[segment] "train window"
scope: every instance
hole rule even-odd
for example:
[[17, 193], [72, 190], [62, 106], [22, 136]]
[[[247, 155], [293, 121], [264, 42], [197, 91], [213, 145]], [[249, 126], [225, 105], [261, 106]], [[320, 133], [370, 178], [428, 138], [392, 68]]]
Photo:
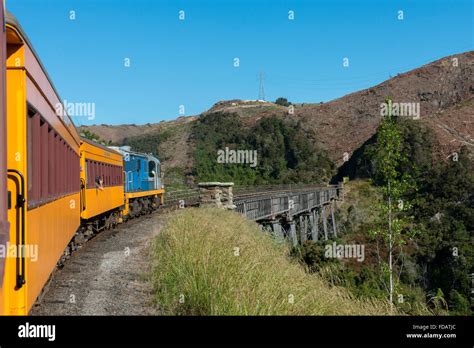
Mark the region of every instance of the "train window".
[[90, 173], [91, 173], [90, 178], [89, 185], [90, 187], [94, 187], [95, 177], [95, 163], [94, 161], [90, 161], [91, 166]]
[[88, 173], [89, 173], [88, 187], [92, 187], [93, 186], [94, 178], [93, 165], [93, 161], [89, 161], [89, 169]]
[[48, 124], [41, 119], [40, 125], [41, 131], [40, 137], [41, 147], [41, 197], [43, 200], [47, 198], [49, 193], [48, 190], [49, 183], [48, 176], [48, 141], [49, 143], [48, 134]]
[[53, 129], [49, 128], [48, 131], [48, 147], [49, 151], [48, 160], [48, 170], [49, 174], [48, 179], [48, 193], [49, 197], [54, 197], [56, 193], [55, 189], [56, 171], [56, 161], [54, 147], [55, 137], [55, 133]]
[[68, 180], [67, 185], [67, 191], [68, 193], [72, 192], [73, 176], [73, 169], [74, 169], [72, 160], [73, 160], [72, 152], [73, 152], [71, 148], [68, 145], [67, 150], [67, 176]]
[[32, 128], [33, 133], [32, 136], [32, 140], [33, 148], [32, 152], [33, 172], [32, 170], [33, 186], [32, 190], [33, 192], [33, 202], [39, 200], [41, 193], [40, 189], [41, 185], [41, 175], [40, 144], [40, 118], [39, 114], [35, 114], [32, 120], [33, 125]]
[[32, 200], [33, 196], [33, 191], [32, 193], [33, 183], [33, 141], [32, 137], [33, 131], [33, 117], [36, 115], [30, 110], [28, 110], [27, 125], [27, 161], [28, 165], [27, 169], [28, 187], [28, 195]]
[[96, 166], [95, 181], [93, 182], [97, 182], [99, 177], [101, 176], [101, 164], [99, 162], [95, 162]]
[[100, 163], [101, 170], [100, 171], [100, 175], [102, 180], [103, 186], [105, 185], [106, 169], [106, 164], [102, 163]]
[[155, 177], [156, 175], [156, 165], [154, 161], [149, 161], [149, 177]]
[[106, 175], [106, 164], [104, 163], [102, 163], [100, 164], [101, 168], [101, 178], [103, 183], [103, 187], [105, 185]]
[[93, 161], [92, 164], [93, 162], [93, 176], [91, 184], [91, 187], [95, 187], [96, 176], [97, 177], [99, 175], [98, 170], [98, 166], [97, 162]]
[[85, 182], [87, 186], [89, 182], [89, 180], [88, 182], [89, 178], [89, 162], [86, 158], [85, 165], [85, 170], [84, 168], [85, 177]]
[[55, 139], [55, 146], [54, 150], [55, 154], [55, 158], [59, 161], [57, 161], [55, 171], [56, 171], [55, 192], [55, 196], [59, 196], [61, 192], [61, 188], [60, 184], [61, 176], [60, 170], [61, 166], [60, 162], [61, 156], [61, 151], [60, 153], [61, 145], [61, 140], [60, 136], [56, 134]]
[[60, 143], [60, 150], [59, 148], [61, 161], [59, 164], [60, 165], [59, 172], [59, 179], [60, 185], [59, 194], [62, 195], [65, 193], [66, 173], [66, 164], [64, 158], [65, 160], [65, 143], [61, 138]]

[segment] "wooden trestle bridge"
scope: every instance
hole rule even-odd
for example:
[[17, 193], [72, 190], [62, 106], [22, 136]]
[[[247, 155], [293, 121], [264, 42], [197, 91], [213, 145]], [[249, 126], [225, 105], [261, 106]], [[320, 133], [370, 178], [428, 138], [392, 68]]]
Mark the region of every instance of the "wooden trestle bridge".
[[[296, 245], [307, 240], [327, 240], [331, 235], [337, 237], [337, 226], [335, 217], [336, 201], [343, 199], [342, 184], [325, 186], [299, 185], [260, 186], [250, 187], [236, 187], [232, 189], [233, 183], [201, 183], [199, 189], [186, 190], [170, 192], [167, 197], [168, 204], [174, 204], [183, 206], [201, 205], [215, 205], [232, 209], [249, 219], [257, 222], [263, 229], [271, 231], [278, 238], [287, 238], [291, 244]], [[203, 186], [207, 189], [209, 199], [203, 204]]]
[[249, 219], [258, 222], [263, 228], [270, 229], [278, 238], [288, 238], [293, 245], [309, 240], [316, 241], [323, 238], [327, 240], [330, 234], [337, 237], [337, 229], [335, 217], [336, 200], [342, 199], [342, 186], [329, 186], [325, 187], [311, 187], [277, 191], [265, 193], [261, 192], [254, 196], [242, 196], [236, 195], [234, 202], [237, 211]]

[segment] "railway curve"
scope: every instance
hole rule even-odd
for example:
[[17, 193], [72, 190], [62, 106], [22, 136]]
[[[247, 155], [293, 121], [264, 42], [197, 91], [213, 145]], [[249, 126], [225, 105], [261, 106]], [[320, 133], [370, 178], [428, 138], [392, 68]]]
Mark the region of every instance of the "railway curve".
[[160, 231], [167, 215], [156, 212], [137, 219], [133, 219], [111, 230], [103, 231], [83, 245], [81, 249], [73, 253], [70, 258], [65, 261], [62, 269], [57, 269], [53, 274], [43, 293], [31, 310], [30, 315], [159, 315], [159, 309], [153, 302], [152, 284], [148, 280], [148, 276], [151, 267], [150, 258], [150, 248], [152, 240]]

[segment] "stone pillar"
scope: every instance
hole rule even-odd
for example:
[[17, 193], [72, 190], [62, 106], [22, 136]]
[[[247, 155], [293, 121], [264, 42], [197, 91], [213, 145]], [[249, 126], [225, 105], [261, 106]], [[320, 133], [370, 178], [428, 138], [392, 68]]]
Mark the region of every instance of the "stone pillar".
[[221, 183], [221, 203], [224, 209], [235, 209], [236, 207], [233, 203], [233, 193], [232, 188], [234, 184], [232, 183]]
[[233, 203], [233, 196], [232, 189], [233, 183], [209, 182], [199, 183], [199, 207], [214, 207], [226, 209], [235, 209], [235, 205]]

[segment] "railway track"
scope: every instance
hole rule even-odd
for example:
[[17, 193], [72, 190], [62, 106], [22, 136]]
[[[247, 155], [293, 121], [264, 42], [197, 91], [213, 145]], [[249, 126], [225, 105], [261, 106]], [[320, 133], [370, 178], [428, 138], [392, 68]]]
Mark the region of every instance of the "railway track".
[[64, 263], [62, 268], [55, 270], [43, 293], [31, 310], [30, 315], [159, 315], [159, 309], [153, 302], [153, 289], [148, 277], [151, 265], [150, 260], [150, 247], [154, 237], [158, 234], [165, 222], [167, 210], [163, 209], [142, 217], [130, 220], [110, 230], [103, 231], [87, 242], [68, 259]]

